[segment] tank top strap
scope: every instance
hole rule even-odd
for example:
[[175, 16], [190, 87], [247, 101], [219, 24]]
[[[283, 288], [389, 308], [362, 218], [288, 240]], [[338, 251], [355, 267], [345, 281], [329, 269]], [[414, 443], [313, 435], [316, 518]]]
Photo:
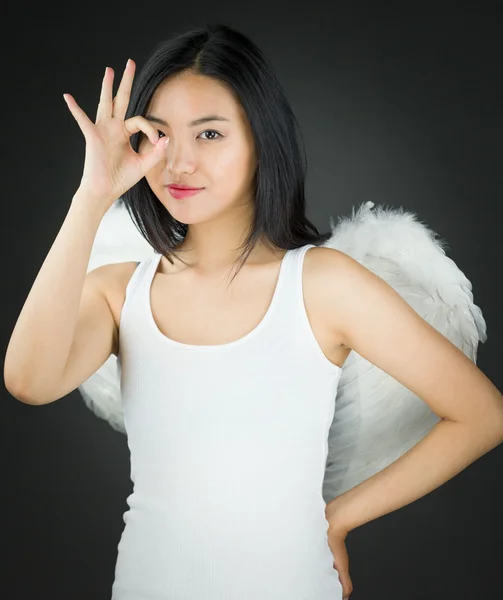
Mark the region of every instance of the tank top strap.
[[[316, 338], [308, 317], [304, 300], [303, 269], [306, 252], [316, 245], [312, 244], [307, 244], [301, 247], [289, 250], [281, 274], [282, 279], [276, 300], [276, 306], [273, 331], [275, 335], [280, 335], [289, 340], [289, 346], [296, 357], [303, 357], [306, 363], [312, 365], [316, 364], [328, 372], [328, 377], [337, 377], [341, 369], [327, 358], [323, 352]], [[285, 350], [285, 354], [291, 350]]]
[[157, 265], [161, 255], [157, 253], [154, 255], [140, 261], [138, 263], [126, 286], [125, 295], [125, 303], [128, 302], [129, 298], [136, 294], [136, 288], [142, 287], [142, 283], [149, 278], [150, 273]]
[[129, 321], [130, 315], [135, 322], [142, 318], [144, 312], [143, 307], [145, 294], [148, 293], [155, 271], [161, 258], [161, 254], [156, 252], [151, 256], [140, 261], [138, 263], [126, 286], [124, 303], [121, 312], [121, 329], [127, 327], [127, 322]]
[[298, 311], [303, 308], [303, 299], [302, 278], [304, 259], [307, 250], [314, 246], [314, 244], [306, 244], [304, 246], [288, 250], [282, 270], [281, 276], [282, 280], [277, 301], [281, 306], [280, 312], [289, 319], [298, 317]]

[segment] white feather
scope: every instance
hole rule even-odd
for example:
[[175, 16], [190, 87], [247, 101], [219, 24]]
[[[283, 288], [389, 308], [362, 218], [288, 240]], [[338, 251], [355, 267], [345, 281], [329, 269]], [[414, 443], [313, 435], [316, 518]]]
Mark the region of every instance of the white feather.
[[[479, 307], [474, 305], [471, 283], [451, 259], [445, 255], [444, 242], [436, 240], [436, 234], [425, 225], [419, 222], [414, 214], [400, 209], [385, 209], [379, 206], [372, 212], [373, 202], [367, 202], [349, 217], [340, 219], [337, 227], [331, 222], [332, 236], [325, 245], [346, 253], [387, 282], [423, 318], [475, 362], [478, 342], [486, 340], [486, 325]], [[343, 366], [336, 397], [334, 417], [328, 436], [328, 454], [323, 489], [324, 501], [329, 501], [360, 483], [392, 463], [422, 439], [440, 419], [425, 402], [400, 383], [352, 350]]]

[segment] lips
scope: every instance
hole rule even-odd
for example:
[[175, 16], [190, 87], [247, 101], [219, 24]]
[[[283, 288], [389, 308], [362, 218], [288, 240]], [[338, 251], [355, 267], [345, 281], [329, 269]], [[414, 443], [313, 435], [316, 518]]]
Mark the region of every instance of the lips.
[[189, 188], [181, 189], [177, 187], [171, 186], [167, 186], [169, 193], [171, 197], [177, 200], [181, 200], [196, 195], [205, 188]]
[[192, 186], [179, 185], [171, 184], [166, 186], [171, 189], [188, 190], [199, 190], [204, 188], [190, 187]]

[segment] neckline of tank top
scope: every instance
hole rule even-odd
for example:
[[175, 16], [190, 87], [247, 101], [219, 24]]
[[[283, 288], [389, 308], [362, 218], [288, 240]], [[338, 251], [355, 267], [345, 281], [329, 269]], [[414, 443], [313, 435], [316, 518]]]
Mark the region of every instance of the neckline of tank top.
[[155, 336], [168, 345], [178, 348], [197, 352], [224, 351], [235, 347], [248, 341], [257, 335], [265, 326], [274, 312], [275, 307], [278, 301], [279, 293], [282, 287], [286, 262], [293, 253], [307, 247], [312, 247], [308, 244], [305, 246], [287, 250], [281, 261], [277, 280], [272, 299], [265, 314], [256, 327], [242, 337], [227, 343], [207, 345], [191, 344], [177, 341], [165, 335], [158, 327], [153, 315], [151, 304], [151, 288], [156, 271], [162, 255], [158, 252], [152, 257], [147, 274], [147, 285], [145, 286], [144, 303], [149, 323], [153, 331]]

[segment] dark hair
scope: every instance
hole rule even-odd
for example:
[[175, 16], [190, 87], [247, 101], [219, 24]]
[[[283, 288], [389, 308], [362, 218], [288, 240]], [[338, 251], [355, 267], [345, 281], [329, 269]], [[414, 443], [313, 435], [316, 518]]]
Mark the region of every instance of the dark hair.
[[[253, 222], [237, 261], [241, 263], [231, 282], [239, 271], [257, 242], [262, 239], [278, 248], [291, 249], [308, 244], [321, 245], [332, 236], [331, 231], [321, 234], [307, 218], [305, 212], [305, 181], [307, 162], [304, 146], [302, 154], [296, 133], [301, 129], [270, 63], [253, 42], [241, 33], [221, 23], [182, 33], [157, 45], [134, 80], [126, 118], [138, 115], [144, 116], [156, 88], [168, 77], [186, 71], [216, 79], [233, 89], [247, 116], [255, 142], [258, 165], [253, 182], [254, 212]], [[155, 250], [165, 256], [172, 262], [171, 254], [183, 261], [175, 249], [185, 236], [189, 226], [177, 220], [170, 214], [152, 191], [144, 177], [121, 197], [131, 218], [142, 235]], [[137, 152], [140, 132], [131, 136], [131, 146]]]

